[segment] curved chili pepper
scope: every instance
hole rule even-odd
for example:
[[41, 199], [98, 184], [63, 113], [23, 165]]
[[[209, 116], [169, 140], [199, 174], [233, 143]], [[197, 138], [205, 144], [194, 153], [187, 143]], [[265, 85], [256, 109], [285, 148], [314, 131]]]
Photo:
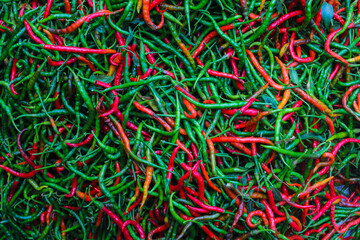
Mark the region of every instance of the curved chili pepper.
[[148, 0], [143, 0], [143, 11], [142, 11], [145, 23], [153, 30], [157, 30], [161, 29], [164, 23], [164, 13], [162, 13], [161, 18], [161, 23], [160, 21], [159, 25], [156, 25], [151, 21], [150, 16], [150, 12], [149, 14], [150, 8], [150, 1]]

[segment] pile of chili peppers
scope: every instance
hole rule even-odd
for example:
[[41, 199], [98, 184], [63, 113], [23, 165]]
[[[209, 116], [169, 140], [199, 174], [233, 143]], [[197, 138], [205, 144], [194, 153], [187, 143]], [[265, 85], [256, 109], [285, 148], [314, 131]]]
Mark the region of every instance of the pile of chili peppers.
[[0, 187], [0, 239], [348, 239], [360, 239], [360, 191], [359, 182], [360, 82], [359, 78], [360, 44], [360, 1], [314, 0], [192, 0], [70, 0], [26, 1], [0, 0]]

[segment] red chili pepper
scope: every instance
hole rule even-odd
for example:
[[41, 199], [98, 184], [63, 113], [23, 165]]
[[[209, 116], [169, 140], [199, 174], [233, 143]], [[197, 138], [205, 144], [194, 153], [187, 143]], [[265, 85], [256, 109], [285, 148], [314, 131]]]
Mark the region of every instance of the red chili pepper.
[[204, 176], [210, 187], [216, 191], [220, 193], [222, 193], [222, 191], [216, 186], [214, 184], [210, 179], [207, 172], [205, 168], [205, 165], [204, 164], [200, 164], [201, 169]]
[[[243, 80], [240, 79], [235, 75], [229, 73], [221, 72], [210, 69], [208, 69], [207, 72], [209, 75], [217, 77], [232, 79], [238, 81], [242, 82], [243, 84]], [[204, 67], [204, 65], [199, 58], [198, 56], [196, 59], [196, 62], [202, 67]]]
[[[331, 50], [330, 47], [331, 42], [335, 35], [343, 29], [341, 28], [339, 28], [331, 33], [326, 37], [325, 46], [325, 50], [333, 57], [337, 59], [346, 65], [346, 68], [349, 64], [349, 62], [339, 55]], [[347, 28], [348, 29], [355, 27], [355, 24], [351, 22]]]
[[112, 49], [96, 49], [86, 48], [67, 46], [61, 46], [44, 44], [42, 46], [44, 49], [62, 52], [80, 53], [83, 54], [112, 54], [116, 53], [116, 50]]
[[[24, 20], [24, 24], [27, 31], [31, 39], [32, 39], [36, 42], [40, 44], [45, 44], [41, 39], [36, 36], [32, 30], [30, 25], [29, 24], [25, 18]], [[52, 1], [47, 1], [50, 2]]]
[[246, 222], [249, 227], [251, 228], [255, 228], [257, 226], [251, 222], [251, 220], [253, 216], [257, 216], [261, 217], [261, 218], [263, 221], [265, 226], [269, 225], [269, 222], [266, 215], [263, 211], [259, 210], [254, 210], [256, 211], [253, 211], [249, 213], [248, 214], [246, 218]]
[[261, 143], [271, 145], [275, 145], [269, 140], [264, 138], [256, 137], [215, 137], [211, 139], [213, 143], [218, 142], [228, 142], [245, 143]]
[[141, 239], [145, 239], [145, 234], [143, 229], [140, 224], [139, 224], [133, 220], [129, 220], [131, 219], [127, 220], [123, 223], [123, 224], [121, 228], [122, 232], [124, 232], [126, 228], [127, 225], [133, 225], [136, 229], [138, 232]]
[[174, 88], [179, 91], [183, 93], [190, 98], [191, 98], [195, 101], [199, 102], [196, 98], [187, 91], [181, 87], [177, 85], [174, 87]]
[[158, 207], [156, 203], [155, 202], [155, 207], [154, 212], [157, 219], [158, 220], [162, 222], [163, 222], [165, 218], [162, 216], [160, 212], [160, 208]]
[[10, 202], [12, 198], [14, 195], [16, 189], [19, 183], [19, 181], [15, 180], [14, 181], [9, 191], [8, 198], [7, 197], [7, 202]]
[[69, 58], [66, 62], [64, 61], [56, 61], [50, 60], [52, 59], [48, 56], [47, 58], [49, 65], [54, 66], [58, 66], [65, 65], [63, 66], [69, 65], [77, 61], [78, 59], [77, 57], [73, 57]]
[[214, 206], [210, 206], [205, 204], [196, 198], [192, 196], [189, 194], [186, 195], [194, 202], [194, 203], [207, 210], [211, 211], [220, 212], [218, 213], [223, 213], [227, 210]]
[[[102, 209], [120, 228], [121, 230], [123, 225], [124, 224], [120, 218], [118, 216], [105, 206], [103, 206]], [[123, 230], [125, 231], [122, 231], [126, 239], [132, 239], [130, 235], [128, 230], [126, 229]]]
[[46, 219], [46, 215], [47, 211], [45, 211], [41, 213], [40, 218], [40, 222], [42, 225], [45, 224]]
[[[127, 127], [132, 130], [137, 131], [138, 127], [134, 124], [129, 121], [127, 121], [126, 124]], [[124, 117], [122, 113], [118, 110], [117, 109], [114, 113], [117, 118], [121, 121], [125, 120], [124, 119]], [[142, 129], [142, 134], [147, 137], [151, 137], [148, 133], [143, 130]]]
[[200, 162], [197, 162], [191, 169], [190, 171], [189, 171], [179, 179], [177, 185], [173, 187], [174, 186], [171, 186], [171, 190], [176, 191], [178, 191], [182, 189], [183, 188], [183, 184], [185, 181], [185, 180], [189, 178], [192, 173], [197, 171]]
[[10, 168], [6, 166], [2, 165], [0, 165], [0, 168], [13, 175], [21, 178], [31, 178], [35, 176], [39, 171], [40, 170], [34, 170], [30, 172], [26, 173], [23, 173], [17, 172]]
[[158, 227], [152, 230], [148, 233], [147, 240], [152, 240], [152, 238], [154, 234], [162, 232], [168, 229], [170, 225], [166, 222], [165, 224]]
[[[198, 197], [200, 201], [203, 201], [204, 199], [204, 193], [205, 189], [204, 185], [204, 181], [200, 174], [196, 171], [192, 172], [192, 173], [197, 182], [198, 186]], [[181, 163], [181, 167], [183, 167], [186, 171], [190, 171], [192, 169], [184, 163]]]
[[[16, 73], [17, 69], [16, 62], [17, 64], [18, 59], [16, 58], [14, 58], [11, 72], [10, 77], [10, 82], [12, 82], [15, 78]], [[14, 84], [15, 83], [10, 83], [10, 87], [11, 91], [14, 95], [18, 95], [19, 94], [15, 91]]]
[[337, 200], [338, 199], [347, 199], [346, 197], [342, 196], [337, 196], [335, 197], [334, 197], [327, 202], [322, 208], [319, 213], [315, 215], [312, 219], [314, 221], [315, 221], [323, 215], [327, 210], [328, 209], [332, 206], [333, 202]]
[[[66, 142], [65, 144], [71, 147], [80, 147], [85, 145], [89, 143], [93, 138], [93, 133], [90, 133], [86, 139], [82, 142], [78, 143], [70, 143]], [[95, 132], [95, 129], [94, 130]]]
[[82, 207], [78, 206], [63, 206], [63, 208], [69, 209], [75, 211], [79, 211], [83, 208]]
[[53, 1], [54, 0], [48, 0], [46, 6], [44, 13], [43, 19], [44, 17], [44, 19], [48, 17], [50, 13], [51, 8]]
[[54, 39], [58, 45], [63, 46], [64, 44], [64, 38], [61, 37], [55, 34], [52, 34]]
[[268, 217], [268, 218], [270, 225], [270, 229], [276, 232], [277, 232], [276, 226], [274, 213], [273, 212], [270, 206], [267, 202], [266, 200], [261, 200], [260, 202], [265, 206], [265, 210]]
[[180, 147], [181, 146], [177, 146], [173, 151], [171, 156], [169, 160], [168, 167], [168, 171], [166, 176], [167, 177], [165, 178], [170, 180], [172, 175], [174, 162], [175, 158]]
[[300, 63], [306, 63], [314, 61], [315, 57], [315, 52], [311, 50], [310, 51], [310, 56], [306, 58], [302, 58], [297, 56], [294, 51], [293, 47], [294, 47], [295, 36], [295, 32], [292, 33], [290, 40], [289, 49], [291, 57], [296, 61]]
[[49, 205], [47, 210], [46, 213], [46, 221], [47, 225], [50, 225], [50, 218], [53, 207], [52, 205]]
[[64, 196], [66, 197], [70, 197], [70, 198], [74, 196], [76, 192], [77, 188], [77, 177], [74, 177], [72, 180], [72, 188], [69, 194], [65, 194]]
[[[112, 109], [98, 116], [101, 117], [105, 117], [110, 115], [115, 112], [118, 108], [119, 102], [119, 97], [115, 90], [111, 90], [111, 91], [115, 96], [115, 98], [112, 104]], [[109, 88], [112, 86], [108, 84], [100, 81], [95, 81], [94, 83], [99, 86], [107, 88]]]
[[[112, 12], [108, 10], [100, 10], [97, 12], [87, 15], [84, 16], [80, 18], [69, 26], [65, 28], [61, 29], [57, 29], [47, 28], [48, 31], [54, 34], [66, 34], [74, 32], [77, 29], [86, 21], [87, 22], [94, 18], [100, 17], [105, 15], [106, 16], [115, 14], [122, 11], [121, 9], [113, 12]], [[64, 0], [67, 1], [69, 0]]]
[[271, 189], [267, 191], [269, 202], [271, 208], [277, 215], [281, 216], [285, 216], [285, 213], [281, 212], [276, 205], [275, 202], [273, 194], [273, 189]]
[[273, 80], [271, 78], [258, 62], [254, 55], [250, 50], [246, 50], [246, 52], [249, 56], [253, 64], [258, 70], [260, 73], [264, 78], [271, 86], [277, 90], [282, 90], [283, 88], [283, 86], [278, 84]]
[[357, 219], [348, 223], [343, 227], [340, 229], [340, 232], [343, 233], [347, 232], [349, 229], [350, 228], [353, 226], [360, 224], [360, 218]]
[[201, 228], [210, 238], [211, 239], [219, 240], [219, 237], [218, 237], [212, 232], [204, 225], [202, 225]]
[[130, 206], [127, 210], [127, 211], [124, 212], [124, 215], [126, 215], [137, 206], [139, 205], [142, 199], [143, 194], [141, 194], [137, 200], [135, 201], [137, 202], [132, 203], [134, 204]]
[[69, 0], [64, 0], [64, 4], [65, 10], [66, 13], [71, 14], [71, 6]]
[[271, 24], [268, 26], [267, 30], [270, 31], [273, 29], [274, 29], [289, 19], [297, 16], [304, 15], [304, 11], [302, 10], [295, 10], [297, 11], [290, 12], [286, 14], [283, 15]]

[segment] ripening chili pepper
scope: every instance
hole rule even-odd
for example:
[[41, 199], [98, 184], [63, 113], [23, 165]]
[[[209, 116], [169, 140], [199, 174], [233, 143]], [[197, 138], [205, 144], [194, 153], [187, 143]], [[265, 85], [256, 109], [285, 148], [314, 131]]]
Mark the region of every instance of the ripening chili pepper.
[[312, 221], [315, 221], [322, 216], [333, 203], [335, 201], [338, 199], [347, 199], [346, 197], [342, 196], [337, 196], [335, 197], [334, 197], [327, 202], [318, 213], [314, 216], [313, 215]]
[[143, 0], [142, 9], [143, 9], [142, 12], [144, 19], [145, 23], [153, 30], [157, 30], [161, 29], [164, 23], [164, 13], [161, 14], [161, 20], [159, 24], [160, 25], [155, 25], [152, 21], [150, 17], [150, 1], [148, 0]]
[[188, 114], [188, 113], [184, 111], [185, 116], [188, 118], [193, 119], [197, 117], [197, 113], [194, 106], [187, 100], [185, 99], [183, 99], [183, 102], [187, 109], [189, 110], [190, 114]]
[[[149, 115], [155, 119], [162, 125], [163, 125], [165, 129], [169, 132], [171, 132], [172, 129], [167, 122], [166, 122], [161, 118], [156, 115], [153, 111], [143, 106], [136, 101], [134, 103], [135, 107], [141, 111], [142, 111]], [[183, 151], [184, 151], [189, 155], [192, 160], [193, 158], [193, 157], [189, 150], [182, 144], [178, 138], [176, 141], [176, 142], [180, 147]]]
[[[98, 12], [83, 16], [75, 22], [69, 26], [65, 28], [61, 29], [57, 29], [47, 28], [48, 31], [54, 34], [59, 34], [57, 35], [63, 34], [67, 34], [72, 32], [79, 28], [84, 22], [89, 22], [91, 19], [103, 16], [105, 15], [106, 16], [115, 14], [119, 12], [119, 11], [112, 12], [107, 10], [100, 10]], [[67, 1], [69, 0], [65, 0], [63, 1]]]
[[[196, 58], [199, 54], [204, 48], [207, 43], [213, 38], [218, 35], [218, 33], [217, 31], [213, 31], [207, 35], [201, 42], [198, 48], [196, 49], [195, 50], [192, 55], [193, 59], [197, 59]], [[234, 28], [234, 25], [232, 24], [228, 24], [230, 25], [227, 25], [220, 27], [221, 31], [225, 31], [230, 30]]]
[[325, 184], [326, 184], [334, 178], [332, 175], [331, 177], [330, 177], [318, 182], [311, 186], [305, 189], [305, 191], [300, 193], [298, 196], [300, 198], [307, 195], [308, 194], [313, 191], [317, 188]]
[[355, 89], [360, 88], [360, 85], [358, 84], [351, 86], [345, 93], [342, 99], [342, 103], [345, 110], [351, 114], [351, 115], [355, 117], [357, 121], [360, 121], [360, 117], [359, 116], [358, 117], [356, 113], [347, 106], [347, 98]]

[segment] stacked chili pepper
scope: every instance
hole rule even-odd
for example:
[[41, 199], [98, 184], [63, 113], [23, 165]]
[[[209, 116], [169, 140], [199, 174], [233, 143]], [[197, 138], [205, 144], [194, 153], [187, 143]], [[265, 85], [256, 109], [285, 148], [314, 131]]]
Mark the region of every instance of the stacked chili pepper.
[[360, 82], [358, 78], [360, 55], [360, 1], [314, 0], [239, 0], [183, 0], [179, 1], [165, 0], [78, 0], [20, 1], [0, 0], [0, 127], [0, 225], [1, 239], [360, 239], [360, 213], [359, 160]]

